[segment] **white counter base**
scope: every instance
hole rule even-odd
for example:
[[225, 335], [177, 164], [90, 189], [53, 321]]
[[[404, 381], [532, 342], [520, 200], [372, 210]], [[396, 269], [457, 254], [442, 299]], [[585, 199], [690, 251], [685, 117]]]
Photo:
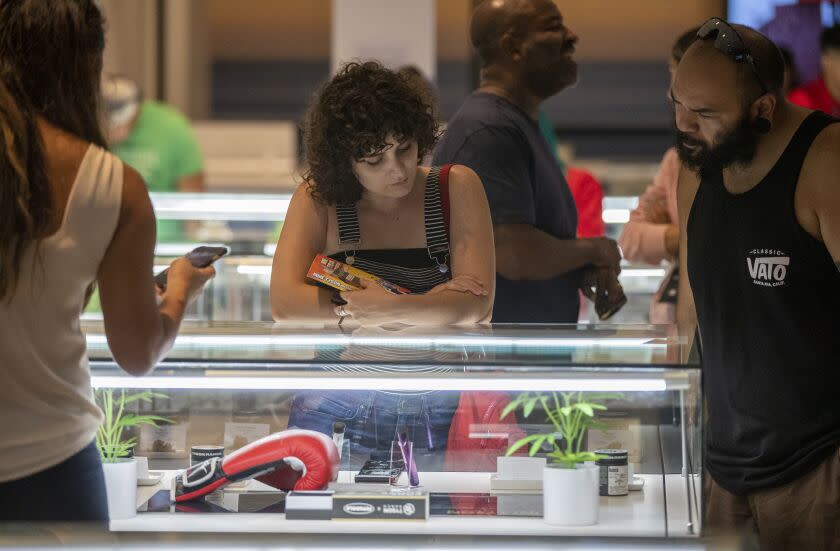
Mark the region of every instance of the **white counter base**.
[[[111, 521], [110, 530], [121, 532], [194, 532], [217, 533], [221, 532], [321, 534], [387, 534], [501, 536], [686, 537], [699, 533], [699, 523], [693, 510], [693, 534], [689, 530], [689, 520], [686, 491], [686, 479], [679, 474], [665, 475], [668, 513], [667, 532], [661, 475], [641, 475], [645, 480], [644, 489], [619, 497], [600, 497], [599, 524], [585, 527], [560, 527], [547, 524], [540, 518], [477, 516], [433, 516], [427, 521], [336, 520], [327, 521], [287, 520], [283, 514], [257, 513], [139, 513], [135, 518]], [[489, 473], [421, 473], [421, 482], [431, 491], [489, 493]], [[158, 486], [138, 488], [138, 502], [142, 503], [157, 491], [168, 488], [169, 473]], [[696, 475], [693, 482], [699, 493], [702, 481]], [[342, 473], [339, 480], [346, 481], [351, 473]]]

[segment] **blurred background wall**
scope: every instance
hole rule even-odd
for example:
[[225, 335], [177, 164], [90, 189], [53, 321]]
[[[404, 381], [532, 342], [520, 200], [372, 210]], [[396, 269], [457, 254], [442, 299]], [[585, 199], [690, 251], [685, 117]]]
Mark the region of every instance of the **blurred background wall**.
[[[376, 0], [264, 0], [100, 0], [108, 19], [109, 34], [105, 65], [108, 71], [125, 74], [140, 82], [148, 97], [166, 100], [194, 119], [262, 121], [298, 121], [314, 90], [330, 75], [337, 24], [349, 18], [340, 14], [376, 4]], [[782, 43], [793, 35], [801, 38], [790, 45], [802, 59], [802, 71], [813, 74], [816, 61], [812, 59], [818, 28], [807, 34], [792, 26], [792, 16], [779, 16], [783, 11], [826, 10], [813, 3], [783, 0], [557, 0], [567, 24], [579, 35], [580, 80], [577, 86], [550, 99], [545, 106], [561, 140], [572, 145], [578, 157], [624, 160], [655, 160], [671, 141], [671, 114], [665, 98], [668, 82], [666, 63], [671, 44], [680, 33], [714, 15], [739, 17], [764, 29]], [[431, 64], [418, 60], [437, 86], [444, 118], [450, 116], [477, 83], [477, 69], [468, 40], [469, 14], [477, 0], [382, 0], [385, 7], [403, 1], [429, 15], [429, 23], [408, 12], [387, 17], [387, 33], [405, 32], [419, 51], [434, 53]], [[370, 42], [378, 33], [358, 33], [359, 39]], [[383, 46], [379, 57], [389, 59], [394, 52]]]

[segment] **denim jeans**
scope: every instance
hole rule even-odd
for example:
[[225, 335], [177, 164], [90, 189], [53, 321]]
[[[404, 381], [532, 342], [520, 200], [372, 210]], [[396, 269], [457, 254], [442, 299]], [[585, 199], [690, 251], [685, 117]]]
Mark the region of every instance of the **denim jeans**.
[[345, 422], [345, 446], [341, 464], [346, 468], [358, 468], [374, 451], [390, 452], [392, 442], [404, 431], [413, 444], [418, 464], [441, 463], [446, 446], [451, 421], [458, 404], [459, 391], [437, 391], [420, 394], [400, 394], [377, 391], [304, 391], [297, 394], [292, 401], [288, 427], [313, 430], [332, 435], [334, 421]]

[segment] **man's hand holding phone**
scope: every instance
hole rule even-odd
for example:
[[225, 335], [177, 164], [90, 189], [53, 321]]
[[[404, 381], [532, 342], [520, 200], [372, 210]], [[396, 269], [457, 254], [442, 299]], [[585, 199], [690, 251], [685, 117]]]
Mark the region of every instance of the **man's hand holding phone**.
[[584, 272], [581, 284], [581, 289], [584, 295], [594, 302], [596, 313], [601, 321], [608, 319], [624, 306], [627, 300], [622, 287], [618, 280], [618, 275], [613, 269], [606, 267], [589, 267]]

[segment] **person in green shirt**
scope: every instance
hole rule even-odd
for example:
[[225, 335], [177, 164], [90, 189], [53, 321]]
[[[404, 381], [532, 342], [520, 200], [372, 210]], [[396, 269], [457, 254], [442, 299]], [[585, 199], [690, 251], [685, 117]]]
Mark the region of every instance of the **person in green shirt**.
[[[103, 88], [103, 94], [108, 120], [108, 138], [111, 151], [124, 162], [136, 169], [144, 179], [149, 190], [153, 192], [199, 192], [204, 191], [203, 159], [188, 119], [173, 107], [157, 102], [143, 99], [139, 86], [129, 78], [114, 76], [107, 78]], [[179, 220], [157, 220], [157, 242], [175, 242], [184, 240], [184, 228]]]

